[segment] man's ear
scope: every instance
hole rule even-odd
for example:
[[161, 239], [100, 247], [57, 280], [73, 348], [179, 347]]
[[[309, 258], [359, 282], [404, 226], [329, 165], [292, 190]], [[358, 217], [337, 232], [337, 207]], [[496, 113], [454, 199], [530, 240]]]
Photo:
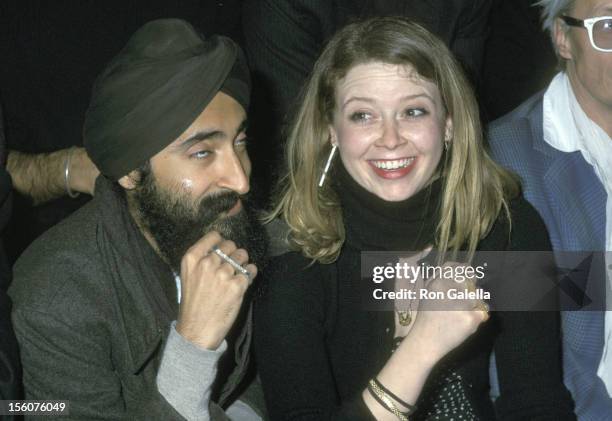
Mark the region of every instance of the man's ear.
[[569, 36], [569, 31], [565, 24], [561, 18], [556, 18], [553, 28], [553, 36], [556, 48], [558, 53], [560, 57], [566, 60], [572, 60], [572, 53], [571, 42]]
[[141, 175], [138, 170], [133, 170], [128, 174], [120, 178], [117, 182], [126, 190], [131, 190], [135, 189], [140, 181]]

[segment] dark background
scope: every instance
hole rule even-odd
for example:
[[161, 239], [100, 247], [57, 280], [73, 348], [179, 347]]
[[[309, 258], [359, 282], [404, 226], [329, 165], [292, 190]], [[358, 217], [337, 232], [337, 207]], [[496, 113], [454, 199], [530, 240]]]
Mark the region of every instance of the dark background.
[[[134, 32], [146, 22], [163, 17], [184, 18], [205, 34], [224, 34], [241, 43], [240, 4], [238, 0], [209, 1], [189, 0], [170, 1], [164, 0], [53, 0], [1, 0], [0, 8], [0, 100], [4, 109], [6, 138], [9, 149], [32, 153], [49, 152], [75, 145], [82, 146], [81, 131], [94, 80], [111, 58], [116, 55]], [[13, 216], [6, 234], [7, 249], [10, 260], [14, 261], [30, 242], [51, 226], [58, 222], [88, 201], [85, 194], [76, 199], [63, 198], [35, 207], [23, 196], [15, 195]]]
[[[4, 109], [4, 121], [8, 148], [29, 153], [49, 152], [75, 145], [82, 145], [81, 131], [92, 85], [97, 75], [140, 26], [151, 20], [164, 17], [184, 18], [206, 35], [215, 34], [228, 35], [245, 48], [242, 20], [250, 17], [241, 15], [243, 0], [121, 0], [0, 0], [0, 102]], [[483, 118], [490, 121], [508, 112], [532, 94], [545, 87], [555, 71], [556, 60], [547, 34], [542, 32], [539, 20], [539, 8], [532, 7], [530, 0], [492, 0], [489, 21], [489, 32], [483, 55], [480, 81], [476, 80]], [[250, 144], [250, 154], [254, 163], [252, 185], [261, 206], [265, 206], [274, 180], [271, 174], [278, 172], [280, 140], [275, 133], [281, 123], [267, 105], [267, 93], [254, 74], [253, 108], [250, 113], [253, 140]], [[76, 199], [63, 198], [35, 207], [25, 197], [15, 194], [13, 215], [5, 235], [9, 261], [14, 261], [33, 239], [88, 201], [85, 194]], [[244, 0], [250, 8], [257, 7], [258, 0]], [[367, 0], [373, 4], [384, 0]]]

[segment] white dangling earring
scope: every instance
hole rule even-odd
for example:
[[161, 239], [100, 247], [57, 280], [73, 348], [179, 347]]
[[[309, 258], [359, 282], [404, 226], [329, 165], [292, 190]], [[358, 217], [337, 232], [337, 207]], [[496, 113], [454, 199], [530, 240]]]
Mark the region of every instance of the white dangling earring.
[[325, 166], [319, 181], [318, 185], [319, 189], [323, 185], [328, 171], [337, 148], [337, 144], [332, 144], [332, 147]]

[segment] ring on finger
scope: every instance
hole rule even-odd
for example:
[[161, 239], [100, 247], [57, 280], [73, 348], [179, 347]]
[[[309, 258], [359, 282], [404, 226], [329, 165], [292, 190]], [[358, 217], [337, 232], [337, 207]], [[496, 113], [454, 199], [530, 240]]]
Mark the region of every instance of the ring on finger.
[[215, 246], [211, 250], [236, 270], [235, 274], [240, 274], [246, 277], [249, 282], [251, 279], [251, 273], [237, 262], [218, 248], [219, 247]]
[[490, 309], [489, 305], [486, 302], [480, 301], [476, 303], [474, 307], [475, 310], [479, 310], [488, 313]]

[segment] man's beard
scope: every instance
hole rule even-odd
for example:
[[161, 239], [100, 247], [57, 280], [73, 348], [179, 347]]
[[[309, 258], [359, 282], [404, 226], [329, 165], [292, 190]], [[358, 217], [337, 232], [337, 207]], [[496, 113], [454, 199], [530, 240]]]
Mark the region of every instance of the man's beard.
[[[197, 203], [185, 192], [174, 193], [159, 186], [149, 167], [141, 170], [141, 179], [138, 187], [134, 190], [133, 199], [139, 213], [140, 221], [156, 241], [160, 253], [176, 273], [180, 273], [181, 260], [188, 249], [210, 231], [217, 230], [224, 239], [231, 240], [240, 248], [245, 249], [249, 255], [249, 261], [261, 269], [264, 264], [264, 260], [267, 249], [267, 242], [264, 229], [257, 219], [255, 213], [248, 203], [248, 198], [231, 191], [206, 196]], [[221, 217], [222, 213], [229, 211], [240, 198], [243, 206], [240, 212], [232, 216]]]

